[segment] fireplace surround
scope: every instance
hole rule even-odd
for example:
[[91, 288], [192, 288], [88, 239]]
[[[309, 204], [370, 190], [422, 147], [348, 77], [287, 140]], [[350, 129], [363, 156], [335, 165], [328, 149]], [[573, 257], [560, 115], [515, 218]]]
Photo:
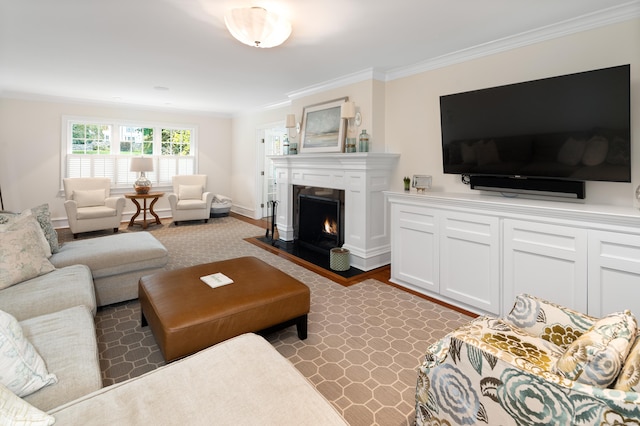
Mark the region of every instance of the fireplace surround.
[[305, 154], [282, 156], [270, 156], [275, 168], [276, 194], [279, 204], [276, 221], [281, 240], [292, 242], [295, 238], [294, 186], [302, 186], [344, 190], [344, 242], [343, 247], [351, 251], [351, 266], [366, 271], [390, 264], [389, 210], [385, 202], [383, 191], [391, 190], [391, 179], [400, 154], [382, 153], [328, 153], [326, 154]]

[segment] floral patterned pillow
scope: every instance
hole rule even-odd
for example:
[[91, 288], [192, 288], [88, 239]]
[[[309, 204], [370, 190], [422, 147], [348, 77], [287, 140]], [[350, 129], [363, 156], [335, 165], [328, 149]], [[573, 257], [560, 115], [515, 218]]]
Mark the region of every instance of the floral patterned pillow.
[[630, 350], [621, 372], [617, 379], [614, 387], [616, 390], [640, 392], [640, 337], [637, 337], [635, 343]]
[[566, 378], [585, 384], [602, 387], [606, 387], [614, 382], [630, 349], [632, 341], [636, 338], [637, 325], [635, 317], [628, 310], [624, 312], [611, 314], [597, 321], [590, 329], [571, 344], [557, 362], [554, 371]]
[[51, 221], [51, 217], [48, 204], [44, 204], [30, 209], [30, 211], [35, 217], [41, 227], [48, 242], [52, 253], [55, 253], [59, 251], [59, 244], [58, 235]]
[[53, 374], [48, 373], [45, 363], [33, 346], [24, 336], [19, 322], [12, 315], [0, 310], [0, 382], [16, 395], [22, 397], [30, 394], [49, 384], [57, 383], [57, 377]]
[[12, 230], [0, 233], [0, 290], [18, 283], [52, 271], [56, 268], [48, 260], [42, 244], [42, 239], [41, 231], [27, 226]]

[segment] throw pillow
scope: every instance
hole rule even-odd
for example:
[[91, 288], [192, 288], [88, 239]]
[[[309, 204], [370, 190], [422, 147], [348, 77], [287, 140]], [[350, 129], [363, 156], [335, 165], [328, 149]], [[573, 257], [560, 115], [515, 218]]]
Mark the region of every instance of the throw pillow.
[[50, 212], [48, 204], [44, 204], [30, 209], [31, 213], [33, 214], [40, 225], [49, 244], [51, 252], [55, 253], [59, 251], [59, 244], [58, 235], [52, 224]]
[[4, 225], [0, 225], [0, 233], [21, 229], [21, 228], [25, 227], [33, 229], [36, 233], [46, 257], [48, 258], [52, 255], [49, 243], [35, 217], [32, 215], [30, 210], [27, 210], [15, 218], [15, 219]]
[[179, 199], [183, 200], [190, 199], [194, 199], [201, 200], [202, 198], [203, 189], [201, 185], [184, 185], [180, 184], [179, 187]]
[[55, 418], [38, 409], [14, 394], [0, 383], [0, 424], [10, 426], [46, 426], [54, 424]]
[[640, 337], [637, 337], [635, 342], [630, 351], [626, 359], [621, 372], [616, 381], [614, 388], [618, 390], [640, 392]]
[[611, 314], [599, 320], [585, 333], [572, 343], [558, 360], [555, 367], [555, 372], [571, 380], [594, 386], [606, 387], [614, 382], [630, 349], [631, 344], [636, 335], [637, 325], [635, 317], [628, 310], [624, 312]]
[[2, 212], [1, 214], [0, 212], [0, 225], [9, 223], [11, 221], [17, 216], [17, 213], [6, 212]]
[[47, 385], [57, 382], [57, 377], [53, 374], [48, 373], [44, 361], [32, 345], [24, 336], [19, 322], [12, 315], [0, 310], [0, 382], [12, 392], [18, 396], [23, 397], [32, 393]]
[[94, 190], [74, 190], [73, 194], [73, 198], [76, 202], [78, 207], [86, 207], [101, 206], [105, 204], [105, 189], [96, 189]]
[[0, 290], [15, 284], [52, 271], [55, 269], [47, 258], [41, 242], [41, 235], [31, 227], [21, 227], [20, 229], [3, 232], [0, 241]]

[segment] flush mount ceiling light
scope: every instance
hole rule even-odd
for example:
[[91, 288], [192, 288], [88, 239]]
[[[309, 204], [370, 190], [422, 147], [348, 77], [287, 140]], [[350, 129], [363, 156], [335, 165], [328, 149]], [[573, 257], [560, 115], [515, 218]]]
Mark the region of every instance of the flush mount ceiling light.
[[277, 46], [281, 44], [288, 38], [291, 33], [291, 25], [285, 18], [260, 7], [251, 7], [247, 8], [238, 8], [229, 10], [225, 16], [225, 23], [230, 33], [238, 40], [244, 44], [251, 46], [263, 48], [268, 48]]

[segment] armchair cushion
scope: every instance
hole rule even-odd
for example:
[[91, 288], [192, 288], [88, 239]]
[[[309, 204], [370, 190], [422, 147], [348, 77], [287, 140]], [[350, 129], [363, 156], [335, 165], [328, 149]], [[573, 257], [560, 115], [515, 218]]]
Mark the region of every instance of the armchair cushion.
[[178, 196], [180, 200], [202, 200], [203, 189], [201, 185], [185, 185], [179, 184], [179, 192]]
[[98, 206], [101, 206], [105, 204], [105, 189], [92, 189], [90, 190], [73, 190], [73, 198], [76, 202], [78, 208]]
[[637, 327], [636, 318], [628, 311], [611, 314], [597, 321], [590, 330], [572, 343], [558, 361], [554, 370], [566, 378], [585, 384], [602, 387], [606, 387], [615, 381], [626, 358], [632, 343], [636, 336]]

